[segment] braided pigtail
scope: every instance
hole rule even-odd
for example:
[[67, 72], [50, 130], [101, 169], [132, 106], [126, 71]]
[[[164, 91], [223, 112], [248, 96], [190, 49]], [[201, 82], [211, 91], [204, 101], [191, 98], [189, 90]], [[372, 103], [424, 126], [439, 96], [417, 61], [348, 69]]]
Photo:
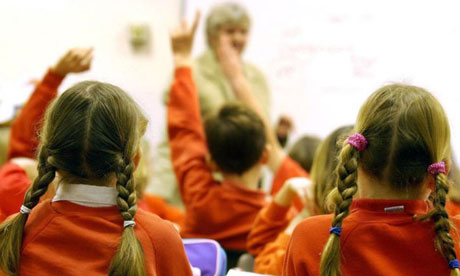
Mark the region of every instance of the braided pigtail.
[[7, 275], [19, 275], [19, 264], [23, 237], [24, 227], [30, 212], [38, 203], [40, 199], [46, 192], [50, 183], [54, 180], [56, 169], [48, 163], [48, 159], [52, 157], [47, 156], [46, 150], [43, 147], [39, 155], [38, 175], [31, 186], [26, 193], [23, 205], [21, 208], [20, 213], [13, 218], [7, 220], [0, 225], [0, 269]]
[[360, 134], [354, 134], [348, 138], [339, 156], [339, 163], [337, 169], [337, 187], [331, 193], [336, 206], [332, 222], [332, 226], [330, 230], [330, 236], [323, 250], [320, 265], [320, 276], [337, 276], [341, 275], [340, 270], [340, 238], [343, 220], [349, 215], [349, 211], [354, 195], [357, 191], [357, 173], [359, 152], [363, 150], [367, 147], [367, 140]]
[[451, 276], [460, 276], [459, 265], [455, 250], [455, 243], [450, 234], [451, 226], [447, 212], [445, 208], [447, 195], [449, 190], [449, 185], [444, 162], [438, 162], [440, 163], [435, 163], [429, 166], [428, 172], [434, 175], [435, 179], [435, 194], [433, 202], [433, 210], [423, 217], [425, 219], [431, 219], [434, 223], [434, 228], [436, 235], [435, 243], [437, 250], [439, 250], [448, 261], [448, 265], [451, 270]]
[[116, 171], [117, 182], [116, 186], [118, 193], [117, 203], [120, 209], [121, 215], [124, 220], [124, 229], [122, 235], [120, 244], [115, 255], [112, 260], [109, 270], [109, 276], [141, 276], [146, 275], [144, 265], [144, 259], [142, 246], [138, 240], [133, 229], [135, 225], [134, 218], [137, 210], [135, 185], [133, 177], [135, 166], [132, 160], [126, 162], [121, 159], [117, 173]]

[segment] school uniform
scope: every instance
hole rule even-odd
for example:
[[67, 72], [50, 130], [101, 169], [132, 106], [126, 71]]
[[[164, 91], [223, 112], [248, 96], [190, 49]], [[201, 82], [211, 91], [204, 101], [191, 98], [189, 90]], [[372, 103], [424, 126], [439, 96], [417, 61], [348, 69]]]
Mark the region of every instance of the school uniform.
[[178, 208], [170, 205], [162, 198], [155, 195], [146, 193], [143, 197], [138, 203], [138, 207], [143, 210], [153, 213], [157, 215], [163, 219], [170, 221], [179, 225], [182, 226], [185, 215], [183, 211]]
[[451, 216], [456, 216], [460, 215], [460, 203], [456, 202], [452, 200], [448, 200], [446, 204], [446, 209], [450, 217]]
[[[437, 276], [448, 276], [450, 272], [447, 260], [435, 248], [435, 235], [433, 223], [429, 221], [421, 222], [414, 219], [414, 215], [420, 215], [426, 213], [429, 207], [426, 202], [415, 200], [388, 200], [358, 199], [353, 201], [350, 211], [350, 215], [343, 220], [343, 227], [340, 238], [341, 270], [343, 275], [416, 276], [424, 275]], [[319, 275], [321, 254], [330, 234], [332, 215], [322, 215], [307, 218], [297, 226], [292, 235], [288, 248], [282, 274], [292, 276], [298, 275], [309, 276]], [[456, 241], [456, 252], [459, 253], [458, 236], [453, 230], [452, 235]], [[460, 226], [458, 219], [451, 219], [455, 226]]]
[[281, 275], [284, 257], [286, 253], [287, 246], [290, 238], [289, 234], [283, 233], [291, 221], [298, 212], [292, 207], [286, 207], [279, 205], [272, 201], [268, 206], [264, 207], [259, 213], [249, 234], [247, 242], [248, 246], [248, 251], [255, 257], [254, 268], [254, 272], [264, 274], [277, 275]]
[[[181, 230], [181, 235], [186, 238], [208, 238], [216, 240], [226, 249], [241, 251], [247, 251], [246, 241], [248, 234], [259, 211], [268, 203], [266, 194], [261, 190], [252, 190], [241, 186], [229, 180], [217, 181], [213, 179], [212, 172], [208, 166], [206, 160], [208, 153], [204, 131], [201, 118], [197, 90], [192, 78], [191, 68], [178, 68], [175, 72], [175, 78], [169, 95], [168, 110], [168, 128], [173, 166], [179, 185], [181, 196], [186, 208], [186, 214], [183, 226]], [[294, 167], [284, 164], [295, 162], [287, 157], [276, 174], [300, 176], [288, 170]], [[283, 182], [287, 179], [275, 176], [276, 180]]]
[[[195, 81], [199, 95], [200, 111], [203, 118], [208, 116], [219, 109], [224, 104], [237, 101], [233, 92], [231, 86], [222, 70], [215, 54], [210, 48], [193, 61], [193, 77]], [[168, 137], [164, 137], [157, 150], [158, 157], [155, 161], [155, 171], [153, 175], [152, 192], [160, 195], [165, 198], [174, 205], [182, 205], [178, 189], [178, 185], [164, 185], [164, 183], [176, 183], [171, 161], [171, 154], [168, 142]], [[266, 114], [269, 115], [270, 103], [270, 92], [265, 78], [262, 72], [255, 66], [247, 62], [242, 62], [242, 66], [245, 76], [250, 84], [253, 95], [260, 103]], [[169, 94], [166, 94], [165, 100]]]
[[[110, 263], [119, 245], [123, 229], [123, 220], [116, 202], [117, 194], [115, 187], [105, 187], [77, 184], [61, 184], [52, 200], [43, 201], [33, 209], [27, 221], [25, 228], [20, 260], [20, 275], [107, 275]], [[147, 275], [192, 275], [190, 265], [185, 254], [183, 245], [179, 235], [171, 223], [163, 220], [157, 216], [138, 209], [135, 219], [136, 224], [134, 230], [138, 239], [142, 246]]]

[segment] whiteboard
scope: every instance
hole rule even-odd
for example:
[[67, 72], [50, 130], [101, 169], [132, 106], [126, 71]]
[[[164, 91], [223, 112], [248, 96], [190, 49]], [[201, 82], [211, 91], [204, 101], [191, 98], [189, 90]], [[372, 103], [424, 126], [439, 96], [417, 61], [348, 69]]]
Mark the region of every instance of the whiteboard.
[[[303, 0], [292, 0], [286, 1], [274, 0], [254, 1], [237, 1], [247, 8], [253, 20], [249, 43], [245, 53], [245, 59], [254, 63], [265, 73], [272, 92], [272, 120], [280, 114], [290, 115], [296, 123], [295, 137], [306, 133], [326, 136], [335, 128], [355, 121], [359, 108], [368, 96], [382, 85], [397, 82], [421, 86], [432, 92], [442, 103], [450, 119], [454, 147], [460, 152], [460, 112], [458, 107], [460, 103], [460, 22], [458, 1], [450, 0], [433, 1], [391, 0], [384, 1], [366, 0], [323, 0], [319, 1]], [[209, 0], [185, 0], [183, 10], [187, 18], [191, 18], [196, 9], [201, 10], [203, 15], [194, 51], [195, 55], [201, 53], [206, 46], [204, 38], [204, 20], [211, 5], [224, 1]]]

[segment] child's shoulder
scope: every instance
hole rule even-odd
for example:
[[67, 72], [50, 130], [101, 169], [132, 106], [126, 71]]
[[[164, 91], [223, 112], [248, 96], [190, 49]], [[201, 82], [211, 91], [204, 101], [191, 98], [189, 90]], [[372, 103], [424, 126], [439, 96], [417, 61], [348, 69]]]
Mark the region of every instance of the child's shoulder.
[[329, 234], [329, 228], [331, 227], [331, 223], [333, 215], [332, 214], [328, 214], [326, 215], [322, 215], [312, 216], [307, 218], [301, 222], [299, 224], [296, 228], [295, 231], [299, 232], [301, 234], [306, 232], [310, 233], [314, 237], [313, 233], [320, 232], [320, 233], [325, 232], [322, 230], [326, 230], [328, 236]]
[[148, 236], [153, 240], [164, 239], [168, 239], [168, 237], [174, 239], [180, 236], [178, 232], [171, 222], [164, 220], [157, 215], [143, 210], [139, 209], [136, 214], [136, 223], [140, 225], [140, 227], [146, 231]]
[[330, 235], [329, 230], [331, 226], [332, 214], [327, 215], [321, 215], [309, 217], [304, 220], [297, 226], [292, 234], [290, 246], [290, 251], [307, 256], [313, 260], [318, 261], [317, 258], [322, 251]]

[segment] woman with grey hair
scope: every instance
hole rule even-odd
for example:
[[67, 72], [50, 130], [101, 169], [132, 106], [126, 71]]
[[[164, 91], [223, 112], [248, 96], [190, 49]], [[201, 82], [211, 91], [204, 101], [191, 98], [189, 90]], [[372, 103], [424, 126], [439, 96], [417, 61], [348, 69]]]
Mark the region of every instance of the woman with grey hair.
[[[211, 10], [206, 20], [206, 31], [208, 46], [209, 48], [200, 56], [194, 61], [194, 76], [198, 89], [202, 115], [206, 116], [219, 108], [223, 104], [236, 100], [227, 79], [222, 71], [216, 51], [219, 46], [219, 38], [223, 34], [229, 37], [232, 45], [241, 56], [247, 43], [251, 23], [250, 18], [246, 10], [241, 6], [235, 3], [225, 3], [214, 6]], [[255, 97], [259, 100], [268, 116], [269, 104], [269, 90], [263, 74], [252, 64], [242, 61], [245, 74], [250, 84]]]

